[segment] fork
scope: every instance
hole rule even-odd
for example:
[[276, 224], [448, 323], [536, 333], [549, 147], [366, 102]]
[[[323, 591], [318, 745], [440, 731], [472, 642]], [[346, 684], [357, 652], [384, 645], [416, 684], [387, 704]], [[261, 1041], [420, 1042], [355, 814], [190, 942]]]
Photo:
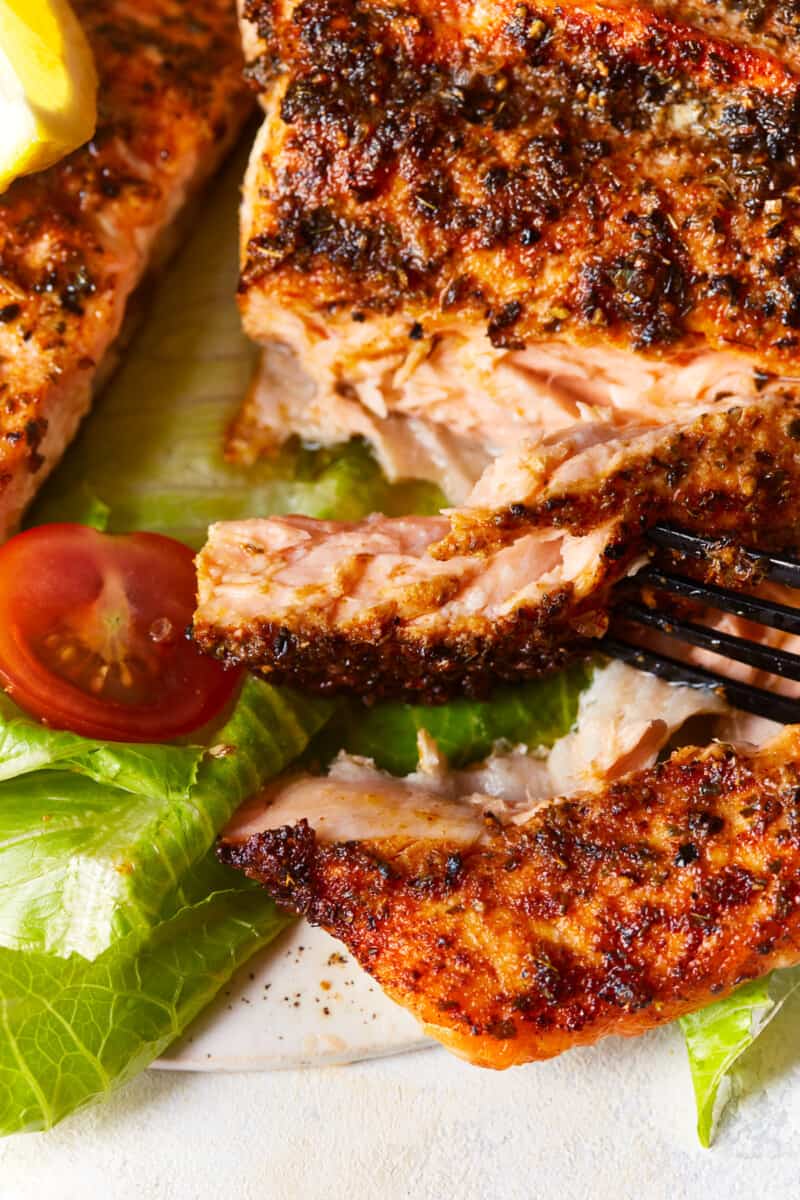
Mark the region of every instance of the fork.
[[[698, 688], [710, 688], [722, 696], [731, 706], [783, 723], [800, 723], [800, 699], [786, 697], [646, 649], [610, 633], [600, 644], [602, 652], [668, 681]], [[789, 680], [800, 681], [800, 655], [758, 642], [711, 629], [692, 621], [679, 619], [639, 601], [624, 599], [614, 608], [615, 616], [630, 624], [651, 628], [679, 642], [701, 648]], [[642, 587], [704, 604], [708, 608], [742, 617], [777, 630], [800, 635], [800, 609], [694, 580], [650, 563], [623, 584], [623, 595], [634, 587], [641, 592]], [[675, 552], [685, 559], [706, 559], [719, 541], [663, 525], [657, 525], [649, 531], [648, 538], [659, 549]], [[737, 558], [751, 565], [758, 577], [800, 589], [800, 560], [753, 550], [737, 549]]]

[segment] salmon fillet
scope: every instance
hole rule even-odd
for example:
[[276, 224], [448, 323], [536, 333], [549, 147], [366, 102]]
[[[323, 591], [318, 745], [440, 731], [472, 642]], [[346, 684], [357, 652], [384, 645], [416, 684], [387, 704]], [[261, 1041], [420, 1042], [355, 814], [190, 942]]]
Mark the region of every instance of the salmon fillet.
[[225, 834], [218, 856], [264, 885], [275, 899], [338, 937], [393, 999], [406, 1007], [447, 1047], [478, 1065], [501, 1068], [549, 1057], [612, 1034], [637, 1035], [720, 998], [745, 980], [800, 962], [800, 856], [796, 810], [800, 791], [800, 727], [790, 727], [758, 749], [722, 743], [679, 749], [665, 761], [592, 791], [578, 792], [525, 813], [508, 813], [501, 799], [484, 794], [445, 798], [430, 787], [427, 799], [419, 786], [403, 808], [396, 795], [382, 797], [375, 776], [354, 789], [353, 774], [316, 784], [289, 783], [259, 814], [253, 805]]
[[499, 679], [516, 680], [558, 667], [606, 632], [612, 587], [647, 556], [646, 531], [658, 520], [721, 536], [718, 571], [729, 570], [732, 544], [790, 548], [797, 544], [797, 505], [800, 498], [800, 396], [778, 393], [736, 405], [726, 402], [687, 425], [638, 429], [613, 438], [604, 424], [584, 425], [542, 444], [525, 444], [496, 461], [480, 480], [466, 505], [437, 517], [371, 518], [353, 525], [291, 517], [216, 524], [198, 560], [199, 599], [193, 634], [203, 649], [233, 663], [243, 663], [274, 678], [322, 691], [351, 689], [369, 698], [397, 695], [438, 701], [454, 695], [483, 693]]
[[399, 430], [385, 421], [424, 422], [424, 436], [455, 433], [496, 454], [526, 437], [549, 437], [585, 414], [621, 425], [649, 411], [668, 421], [685, 401], [752, 392], [764, 373], [798, 375], [800, 314], [797, 35], [791, 8], [761, 5], [757, 13], [704, 0], [694, 5], [501, 0], [493, 5], [412, 0], [388, 8], [372, 0], [246, 0], [246, 43], [266, 113], [248, 171], [242, 217], [241, 303], [246, 328], [255, 339], [292, 348], [311, 384], [276, 418], [276, 395], [267, 380], [252, 393], [232, 445], [270, 447], [292, 429], [328, 441], [349, 431], [369, 436], [388, 472], [399, 469], [388, 441], [416, 436], [422, 472], [446, 480], [417, 428]]
[[329, 442], [356, 431], [371, 440], [390, 475], [421, 472], [442, 481], [457, 505], [437, 518], [373, 519], [354, 525], [287, 519], [213, 527], [202, 558], [195, 636], [207, 651], [308, 688], [437, 701], [557, 667], [606, 632], [611, 589], [643, 559], [647, 527], [660, 519], [754, 544], [795, 546], [797, 394], [777, 377], [798, 374], [793, 289], [800, 284], [796, 215], [797, 59], [789, 10], [771, 6], [746, 19], [712, 5], [517, 4], [477, 5], [415, 0], [390, 10], [368, 0], [290, 0], [268, 5], [251, 0], [244, 6], [252, 75], [261, 87], [266, 117], [250, 163], [243, 208], [241, 301], [246, 327], [257, 339], [282, 342], [285, 365], [298, 357], [308, 378], [265, 370], [233, 434], [241, 452], [270, 448], [290, 429]]
[[217, 165], [242, 125], [249, 108], [235, 14], [230, 0], [76, 0], [75, 8], [93, 47], [100, 77], [98, 129], [92, 141], [47, 171], [16, 181], [0, 199], [0, 538], [12, 533], [24, 509], [73, 436], [111, 362], [109, 352], [122, 327], [129, 298], [155, 256], [163, 254], [174, 218]]

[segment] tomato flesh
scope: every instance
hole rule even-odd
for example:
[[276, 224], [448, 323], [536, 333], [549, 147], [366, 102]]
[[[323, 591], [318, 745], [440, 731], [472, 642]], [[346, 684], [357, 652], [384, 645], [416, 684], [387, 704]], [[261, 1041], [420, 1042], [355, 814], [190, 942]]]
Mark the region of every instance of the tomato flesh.
[[184, 634], [194, 611], [196, 583], [192, 551], [170, 538], [150, 533], [110, 536], [84, 526], [64, 523], [35, 527], [0, 546], [0, 681], [18, 705], [51, 726], [106, 740], [161, 741], [192, 732], [212, 719], [230, 700], [243, 674], [202, 655]]

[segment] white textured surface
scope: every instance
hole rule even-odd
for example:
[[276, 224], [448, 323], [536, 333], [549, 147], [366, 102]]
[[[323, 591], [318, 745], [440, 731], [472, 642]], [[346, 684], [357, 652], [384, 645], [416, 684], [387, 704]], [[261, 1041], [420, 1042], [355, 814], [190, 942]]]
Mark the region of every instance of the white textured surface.
[[103, 1107], [80, 1115], [48, 1134], [20, 1136], [0, 1143], [0, 1197], [4, 1200], [167, 1200], [430, 1200], [551, 1200], [677, 1200], [681, 1197], [746, 1200], [795, 1197], [800, 1183], [800, 1066], [794, 1066], [800, 1008], [797, 1004], [767, 1032], [756, 1070], [748, 1072], [751, 1091], [711, 1152], [700, 1150], [694, 1139], [690, 1088], [681, 1041], [673, 1029], [630, 1043], [611, 1043], [501, 1075], [475, 1070], [437, 1050], [346, 1067], [236, 1075], [148, 1072]]

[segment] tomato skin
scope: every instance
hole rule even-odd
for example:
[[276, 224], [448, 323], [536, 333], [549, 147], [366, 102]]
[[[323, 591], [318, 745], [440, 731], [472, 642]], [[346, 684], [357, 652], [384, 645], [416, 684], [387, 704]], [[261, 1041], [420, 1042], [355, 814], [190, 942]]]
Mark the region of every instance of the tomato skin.
[[0, 683], [19, 706], [49, 725], [105, 741], [160, 742], [190, 733], [212, 719], [229, 703], [243, 676], [202, 655], [185, 634], [194, 612], [196, 585], [193, 554], [185, 545], [162, 535], [147, 533], [112, 536], [82, 525], [63, 523], [35, 527], [0, 545]]

